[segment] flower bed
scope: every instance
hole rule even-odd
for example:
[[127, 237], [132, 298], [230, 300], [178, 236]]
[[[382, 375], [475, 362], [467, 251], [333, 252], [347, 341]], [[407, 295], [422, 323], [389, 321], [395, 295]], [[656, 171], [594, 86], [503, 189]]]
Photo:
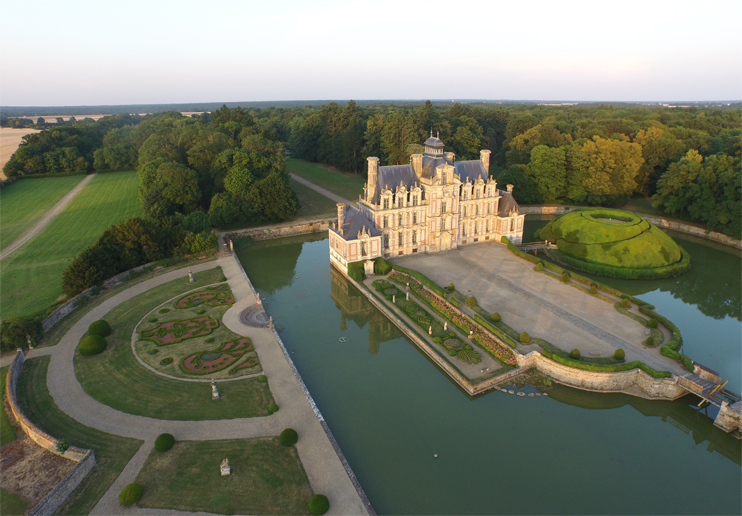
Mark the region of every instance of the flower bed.
[[191, 308], [200, 305], [208, 305], [214, 307], [224, 305], [229, 305], [234, 304], [234, 298], [227, 286], [227, 290], [218, 287], [192, 293], [185, 296], [180, 299], [175, 303], [175, 307], [180, 309]]
[[[249, 338], [244, 338], [223, 344], [218, 350], [196, 353], [186, 357], [180, 363], [182, 370], [191, 374], [205, 374], [220, 371], [229, 367], [240, 359], [246, 353], [254, 350], [253, 346]], [[259, 362], [257, 357], [249, 357], [244, 363], [234, 369], [233, 372], [246, 367], [252, 367], [258, 364]]]
[[144, 330], [140, 332], [140, 339], [154, 341], [158, 346], [162, 346], [180, 342], [184, 340], [204, 336], [209, 334], [220, 325], [218, 321], [207, 316], [196, 318], [164, 322], [155, 328], [148, 330]]

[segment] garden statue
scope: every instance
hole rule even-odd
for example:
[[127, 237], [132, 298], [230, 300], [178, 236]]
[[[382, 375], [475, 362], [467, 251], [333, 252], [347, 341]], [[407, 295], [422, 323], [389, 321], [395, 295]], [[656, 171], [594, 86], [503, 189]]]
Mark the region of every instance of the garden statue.
[[190, 268], [188, 273], [189, 277], [189, 282], [192, 283], [194, 282], [194, 278], [193, 277]]
[[222, 462], [220, 467], [221, 475], [222, 476], [229, 476], [231, 473], [231, 468], [229, 464], [229, 462], [227, 458], [225, 458]]
[[257, 299], [256, 303], [259, 305], [262, 305], [262, 302], [260, 298], [260, 294], [258, 293], [256, 293]]
[[212, 393], [212, 400], [216, 400], [220, 398], [219, 391], [218, 393], [216, 381], [212, 381], [211, 383]]
[[30, 349], [34, 349], [33, 342], [32, 338], [31, 338], [30, 334], [27, 334], [27, 341], [29, 348]]
[[467, 338], [472, 339], [473, 337], [473, 330], [470, 330], [469, 337]]
[[269, 316], [269, 328], [272, 329], [274, 328], [272, 316]]
[[406, 287], [409, 291], [410, 286], [409, 282], [406, 283]]
[[433, 336], [432, 335], [432, 326], [429, 326], [429, 332], [428, 330], [429, 335]]
[[406, 294], [406, 300], [409, 301], [409, 290]]
[[444, 321], [444, 331], [447, 331], [447, 321]]
[[392, 300], [393, 304], [396, 304], [396, 295], [393, 295], [393, 299]]

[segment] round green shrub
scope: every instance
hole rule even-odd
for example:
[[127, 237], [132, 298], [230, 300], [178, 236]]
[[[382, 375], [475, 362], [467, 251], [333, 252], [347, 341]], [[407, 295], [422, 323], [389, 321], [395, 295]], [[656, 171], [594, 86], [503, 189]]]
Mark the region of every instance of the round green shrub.
[[198, 312], [196, 313], [201, 314], [203, 314], [207, 311], [204, 309], [200, 309], [196, 311]]
[[448, 288], [449, 292], [453, 292], [455, 289], [455, 287], [453, 283], [450, 283], [448, 286]]
[[263, 374], [262, 374], [258, 376], [258, 381], [263, 382], [267, 382], [267, 376]]
[[204, 340], [208, 343], [214, 342], [214, 337], [208, 337], [208, 338]]
[[527, 332], [524, 332], [520, 334], [519, 338], [520, 342], [526, 344], [530, 342], [530, 337]]
[[448, 352], [449, 356], [455, 356], [457, 355], [457, 351], [454, 349], [449, 349]]
[[163, 366], [171, 364], [173, 362], [173, 358], [171, 356], [160, 361], [160, 365], [164, 365]]
[[119, 497], [120, 503], [125, 506], [131, 505], [139, 500], [142, 494], [143, 490], [143, 486], [139, 483], [134, 482], [127, 485], [121, 490]]
[[501, 317], [499, 313], [492, 313], [491, 316], [491, 320], [495, 322], [499, 322], [501, 321]]
[[596, 286], [594, 285], [590, 287], [589, 292], [590, 294], [595, 295], [597, 294], [598, 290]]
[[649, 319], [648, 324], [647, 324], [649, 328], [657, 328], [658, 326], [658, 320], [654, 318], [650, 318], [652, 319]]
[[540, 262], [536, 265], [535, 270], [538, 271], [542, 271], [544, 268], [544, 266], [542, 262]]
[[631, 307], [631, 304], [629, 300], [627, 299], [622, 299], [620, 303], [620, 306], [627, 309]]
[[56, 445], [56, 449], [58, 453], [64, 453], [70, 446], [69, 442], [64, 438], [58, 440]]
[[284, 446], [291, 446], [297, 443], [298, 439], [298, 433], [294, 429], [290, 428], [286, 428], [286, 429], [282, 431], [279, 437], [280, 443]]
[[473, 347], [471, 345], [467, 344], [465, 344], [464, 347], [466, 350], [473, 350]]
[[474, 296], [470, 296], [465, 302], [468, 307], [473, 307], [478, 305], [476, 298]]
[[82, 339], [79, 345], [79, 350], [82, 355], [88, 356], [98, 354], [104, 351], [107, 345], [106, 339], [99, 335], [88, 335]]
[[311, 513], [316, 516], [324, 514], [328, 511], [330, 506], [328, 498], [324, 495], [320, 494], [316, 494], [310, 498], [309, 503], [309, 508]]
[[579, 360], [581, 356], [580, 352], [579, 350], [575, 348], [570, 353], [570, 357], [574, 359]]
[[222, 282], [226, 281], [226, 277], [225, 276], [221, 276], [219, 281]]
[[269, 405], [268, 409], [271, 414], [277, 412], [279, 409], [278, 405], [274, 403], [274, 404]]
[[153, 323], [158, 321], [159, 320], [155, 317], [152, 317], [148, 319], [148, 322]]
[[106, 337], [112, 333], [112, 330], [108, 322], [104, 320], [98, 320], [91, 323], [88, 329], [88, 335], [98, 335], [102, 337]]
[[561, 281], [565, 283], [568, 283], [570, 280], [570, 276], [568, 272], [564, 272], [561, 276]]
[[439, 344], [443, 341], [442, 340], [440, 337], [435, 337], [432, 339], [434, 343]]
[[625, 354], [624, 350], [619, 348], [614, 352], [614, 358], [617, 360], [624, 360], [625, 358]]
[[652, 346], [654, 345], [654, 341], [653, 337], [649, 336], [644, 342], [645, 345], [648, 346]]
[[158, 353], [159, 350], [157, 348], [153, 348], [148, 351], [148, 354], [154, 355], [154, 354]]
[[171, 449], [175, 442], [174, 436], [168, 433], [164, 433], [159, 435], [156, 439], [155, 444], [155, 449], [161, 452], [166, 452]]
[[167, 308], [162, 308], [164, 309], [159, 310], [159, 313], [162, 314], [168, 313], [171, 310]]

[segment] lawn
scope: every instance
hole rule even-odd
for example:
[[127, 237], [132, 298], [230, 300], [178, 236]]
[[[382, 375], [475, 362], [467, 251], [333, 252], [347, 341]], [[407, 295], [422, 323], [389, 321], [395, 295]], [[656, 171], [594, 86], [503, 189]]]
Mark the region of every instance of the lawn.
[[2, 262], [0, 274], [0, 303], [3, 319], [14, 316], [31, 314], [45, 309], [62, 296], [62, 273], [76, 255], [83, 249], [93, 244], [108, 226], [143, 213], [138, 196], [139, 178], [135, 172], [98, 174], [41, 233], [16, 253]]
[[[187, 382], [166, 378], [156, 374], [143, 367], [135, 358], [131, 349], [131, 336], [140, 319], [151, 310], [176, 295], [194, 289], [186, 277], [158, 286], [123, 303], [107, 314], [106, 319], [111, 325], [114, 333], [107, 338], [108, 348], [99, 355], [85, 357], [76, 352], [74, 361], [76, 376], [86, 392], [102, 403], [127, 413], [160, 419], [181, 420], [210, 420], [265, 416], [269, 414], [267, 407], [274, 402], [267, 383], [261, 382], [254, 378], [220, 383], [219, 390], [221, 397], [219, 403], [212, 403], [210, 385], [206, 382]], [[222, 275], [221, 269], [214, 268], [193, 275], [197, 285], [207, 285], [218, 282]]]
[[359, 196], [363, 194], [363, 188], [366, 181], [365, 174], [355, 175], [338, 172], [334, 172], [322, 166], [301, 160], [290, 158], [288, 161], [288, 171], [297, 175], [350, 201], [357, 201]]
[[4, 248], [15, 240], [35, 223], [67, 193], [79, 183], [85, 176], [75, 176], [25, 180], [17, 181], [0, 190], [0, 248]]
[[25, 515], [28, 503], [23, 498], [16, 494], [9, 492], [4, 489], [0, 488], [0, 512], [3, 516], [18, 515]]
[[[312, 493], [307, 477], [295, 448], [281, 446], [277, 437], [237, 440], [197, 441], [177, 442], [170, 451], [163, 453], [153, 450], [136, 479], [144, 488], [142, 497], [137, 506], [142, 507], [228, 514], [309, 514], [308, 503]], [[230, 476], [221, 477], [220, 464], [227, 457], [232, 468]]]
[[112, 484], [143, 443], [139, 440], [121, 437], [99, 431], [85, 426], [63, 413], [56, 405], [47, 388], [46, 380], [50, 356], [27, 360], [22, 370], [17, 387], [19, 403], [27, 416], [38, 426], [55, 437], [67, 439], [71, 445], [94, 450], [97, 464], [60, 509], [59, 514], [88, 514]]
[[5, 394], [6, 377], [10, 367], [9, 365], [0, 369], [0, 376], [2, 383], [2, 407], [2, 411], [0, 411], [0, 446], [4, 445], [13, 441], [16, 437], [15, 429], [11, 424], [5, 406], [6, 392]]
[[302, 220], [322, 218], [329, 218], [337, 214], [336, 202], [302, 184], [292, 179], [291, 178], [290, 183], [291, 188], [297, 193], [301, 206], [295, 218], [295, 219]]

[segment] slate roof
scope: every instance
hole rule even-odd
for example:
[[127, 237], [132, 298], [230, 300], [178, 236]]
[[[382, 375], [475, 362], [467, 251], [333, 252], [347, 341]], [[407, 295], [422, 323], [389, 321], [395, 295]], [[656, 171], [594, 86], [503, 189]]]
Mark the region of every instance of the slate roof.
[[375, 227], [373, 223], [359, 210], [355, 207], [346, 205], [344, 216], [344, 223], [342, 227], [342, 233], [335, 231], [347, 241], [357, 239], [357, 234], [365, 227], [366, 231], [373, 237], [382, 235]]
[[443, 158], [433, 158], [428, 156], [424, 156], [422, 160], [422, 177], [429, 178], [435, 177], [435, 169], [440, 166], [445, 164], [448, 162]]
[[508, 217], [510, 213], [511, 208], [516, 209], [514, 210], [519, 211], [519, 206], [513, 197], [512, 194], [506, 191], [500, 190], [499, 193], [501, 196], [499, 203], [498, 216], [503, 217]]
[[454, 164], [456, 174], [459, 175], [462, 182], [475, 181], [480, 178], [487, 182], [488, 176], [483, 164], [480, 160], [473, 160], [469, 161], [459, 161]]
[[372, 202], [378, 205], [381, 190], [388, 186], [389, 188], [394, 189], [398, 188], [401, 182], [408, 189], [419, 181], [412, 166], [408, 165], [383, 166], [378, 168], [378, 187]]
[[425, 147], [443, 148], [444, 146], [443, 142], [442, 142], [439, 138], [430, 136], [424, 143]]

